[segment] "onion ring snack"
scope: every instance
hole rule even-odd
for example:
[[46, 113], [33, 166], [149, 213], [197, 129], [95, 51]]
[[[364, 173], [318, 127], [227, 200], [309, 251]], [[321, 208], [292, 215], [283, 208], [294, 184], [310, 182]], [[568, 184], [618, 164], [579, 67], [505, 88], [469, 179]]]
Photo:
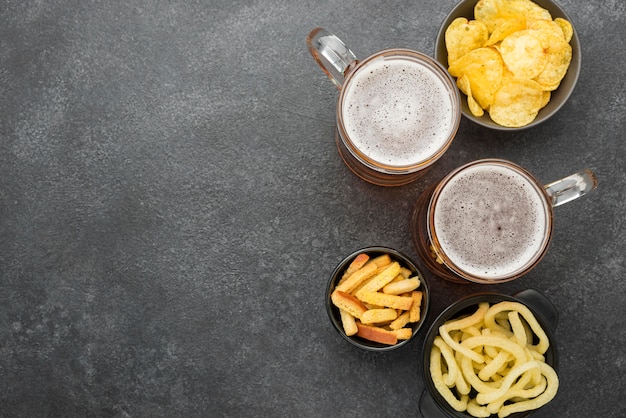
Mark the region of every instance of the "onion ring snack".
[[514, 413], [537, 409], [552, 400], [558, 391], [559, 379], [554, 369], [546, 361], [545, 356], [551, 342], [532, 312], [524, 304], [513, 301], [504, 301], [492, 304], [481, 301], [472, 314], [449, 320], [440, 326], [431, 348], [429, 372], [436, 390], [453, 409], [477, 417], [488, 417], [495, 414], [499, 417], [506, 417]]

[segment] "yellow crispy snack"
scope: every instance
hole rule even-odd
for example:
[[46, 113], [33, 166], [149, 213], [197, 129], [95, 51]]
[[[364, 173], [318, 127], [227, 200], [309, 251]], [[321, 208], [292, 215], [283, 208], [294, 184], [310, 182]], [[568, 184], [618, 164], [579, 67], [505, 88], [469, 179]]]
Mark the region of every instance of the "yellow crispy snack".
[[501, 56], [494, 48], [488, 47], [483, 47], [472, 51], [462, 57], [453, 63], [449, 68], [450, 74], [454, 77], [459, 77], [466, 76], [469, 81], [472, 96], [482, 108], [488, 109], [493, 101], [493, 96], [500, 84], [503, 74], [504, 64]]
[[398, 316], [395, 320], [391, 322], [389, 326], [391, 330], [397, 330], [402, 328], [410, 322], [410, 312], [408, 311], [404, 311], [403, 313]]
[[357, 335], [365, 339], [389, 345], [394, 345], [397, 343], [398, 339], [395, 333], [380, 327], [373, 326], [362, 324], [358, 322], [357, 323], [358, 330]]
[[419, 291], [414, 291], [410, 293], [413, 300], [413, 303], [409, 311], [410, 317], [410, 322], [416, 322], [420, 320], [421, 312], [421, 305], [423, 294], [423, 292]]
[[369, 309], [361, 315], [361, 323], [368, 325], [374, 324], [389, 323], [397, 318], [397, 312], [395, 309], [385, 308], [380, 309]]
[[488, 417], [494, 414], [504, 418], [513, 413], [536, 409], [553, 399], [557, 392], [559, 384], [558, 377], [553, 368], [545, 362], [544, 355], [550, 345], [545, 333], [530, 310], [525, 306], [517, 302], [504, 301], [496, 304], [481, 303], [473, 314], [448, 321], [441, 326], [439, 335], [435, 337], [430, 354], [430, 372], [435, 388], [454, 409], [478, 417]]
[[405, 279], [397, 281], [392, 282], [384, 286], [382, 290], [384, 294], [398, 295], [415, 290], [420, 286], [420, 282], [419, 278], [415, 277], [413, 278]]
[[358, 331], [355, 318], [348, 312], [343, 309], [340, 309], [340, 315], [345, 334], [349, 336], [355, 335]]
[[348, 336], [356, 336], [384, 344], [395, 344], [399, 341], [410, 339], [414, 329], [409, 325], [417, 322], [421, 319], [421, 303], [423, 292], [416, 290], [421, 284], [420, 278], [414, 275], [413, 271], [394, 260], [387, 254], [373, 258], [361, 253], [349, 264], [331, 295], [331, 301], [339, 310], [344, 333]]
[[494, 100], [489, 111], [491, 118], [497, 123], [506, 127], [519, 127], [524, 126], [533, 121], [544, 103], [543, 89], [537, 82], [527, 78], [509, 77], [503, 80], [501, 85], [494, 95]]
[[486, 326], [496, 330], [495, 321], [495, 317], [499, 312], [508, 311], [514, 311], [519, 313], [526, 321], [532, 331], [537, 337], [539, 341], [536, 345], [529, 346], [541, 354], [544, 354], [547, 350], [549, 346], [549, 339], [532, 313], [527, 307], [516, 302], [502, 302], [491, 307], [485, 314], [484, 319]]
[[446, 30], [445, 35], [445, 41], [448, 54], [449, 65], [467, 53], [473, 50], [481, 47], [485, 45], [488, 39], [488, 30], [484, 23], [475, 20], [469, 21], [465, 18], [458, 18], [453, 20]]
[[500, 14], [499, 0], [479, 0], [476, 4], [474, 8], [474, 13], [475, 19], [484, 23], [488, 29], [489, 33], [493, 32], [501, 19], [503, 18]]
[[374, 263], [368, 263], [361, 268], [346, 277], [345, 280], [341, 281], [340, 282], [336, 289], [345, 292], [350, 292], [363, 282], [372, 277], [377, 273], [378, 269], [377, 265]]
[[527, 25], [531, 25], [535, 20], [551, 20], [552, 17], [548, 10], [547, 10], [530, 0], [498, 0], [502, 8], [501, 11], [502, 14], [508, 14], [512, 16], [524, 17], [526, 19]]
[[[544, 88], [543, 94], [542, 97], [541, 108], [545, 107], [549, 102], [551, 97], [551, 91]], [[542, 87], [543, 89], [543, 86]]]
[[552, 34], [556, 36], [565, 40], [565, 36], [563, 31], [563, 27], [558, 22], [551, 20], [535, 20], [532, 24], [528, 26], [528, 29], [542, 32], [546, 34]]
[[490, 34], [488, 39], [485, 45], [487, 46], [494, 45], [501, 41], [510, 35], [518, 31], [524, 30], [526, 27], [526, 21], [524, 17], [515, 18], [503, 19], [496, 25], [494, 29]]
[[564, 77], [570, 65], [572, 58], [572, 48], [563, 38], [554, 34], [546, 34], [545, 36], [548, 43], [547, 54], [547, 61], [543, 71], [536, 76], [534, 80], [540, 84], [544, 90], [552, 91], [559, 87], [561, 81]]
[[413, 274], [411, 270], [405, 267], [401, 267], [401, 270], [400, 274], [405, 278], [410, 278], [412, 275]]
[[[479, 0], [474, 7], [474, 20], [462, 17], [453, 20], [446, 31], [446, 45], [448, 52], [449, 73], [457, 79], [457, 86], [467, 97], [467, 104], [471, 114], [481, 118], [487, 111], [494, 122], [507, 127], [519, 127], [527, 125], [535, 119], [539, 110], [549, 102], [551, 95], [543, 94], [539, 109], [527, 93], [516, 95], [523, 102], [518, 105], [509, 102], [510, 80], [503, 82], [510, 78], [534, 80], [543, 90], [549, 92], [558, 88], [572, 61], [572, 49], [569, 43], [573, 36], [573, 28], [570, 22], [562, 18], [553, 19], [550, 12], [530, 0]], [[501, 93], [493, 110], [496, 92], [503, 87]], [[486, 27], [488, 37], [485, 41], [484, 32]]]
[[471, 88], [471, 84], [468, 76], [465, 74], [457, 79], [457, 85], [462, 92], [467, 95], [468, 106], [472, 114], [479, 117], [484, 115], [484, 111], [478, 102], [474, 99]]
[[376, 292], [392, 280], [399, 274], [400, 274], [401, 268], [398, 262], [396, 261], [382, 268], [380, 272], [368, 281], [357, 293], [357, 298], [359, 293], [360, 292]]
[[570, 22], [565, 19], [559, 17], [554, 19], [554, 23], [555, 22], [560, 25], [564, 35], [564, 40], [569, 43], [571, 40], [573, 36], [573, 28]]
[[352, 295], [346, 293], [335, 289], [331, 296], [331, 300], [336, 307], [349, 313], [353, 316], [357, 318], [361, 317], [363, 313], [367, 311], [365, 307], [362, 302]]
[[395, 334], [398, 340], [407, 340], [411, 338], [412, 334], [412, 330], [409, 328], [402, 328], [393, 330], [390, 331]]
[[385, 294], [381, 292], [359, 291], [356, 297], [363, 302], [379, 306], [383, 306], [395, 309], [410, 310], [413, 303], [413, 297], [391, 295]]
[[442, 354], [440, 349], [435, 345], [431, 348], [430, 359], [430, 369], [429, 369], [435, 388], [455, 410], [461, 412], [467, 410], [467, 406], [469, 398], [467, 394], [461, 395], [459, 399], [445, 383], [442, 368]]
[[530, 25], [534, 20], [545, 19], [552, 19], [550, 13], [530, 0], [479, 0], [474, 9], [475, 19], [482, 21], [486, 24], [490, 33], [494, 32], [498, 26], [504, 21], [511, 20], [518, 20], [523, 21]]
[[513, 33], [502, 40], [499, 51], [506, 66], [516, 77], [527, 78], [531, 79], [542, 73], [547, 61], [547, 49], [549, 44], [542, 32], [534, 30], [528, 29]]
[[380, 268], [385, 266], [391, 263], [392, 261], [391, 257], [387, 254], [384, 254], [370, 260], [368, 263], [372, 263], [376, 265], [376, 266]]
[[355, 258], [349, 265], [345, 272], [342, 278], [346, 278], [353, 273], [361, 268], [370, 259], [369, 255], [368, 255], [364, 253], [359, 253]]

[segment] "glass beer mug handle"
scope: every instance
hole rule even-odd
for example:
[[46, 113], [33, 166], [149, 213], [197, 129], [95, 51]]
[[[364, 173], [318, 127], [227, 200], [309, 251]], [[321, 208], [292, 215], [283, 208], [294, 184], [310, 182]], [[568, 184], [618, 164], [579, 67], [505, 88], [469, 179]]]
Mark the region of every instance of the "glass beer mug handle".
[[577, 173], [556, 181], [544, 186], [545, 190], [551, 198], [553, 207], [555, 207], [568, 202], [584, 195], [593, 190], [597, 187], [597, 179], [595, 175], [592, 171], [587, 169]]
[[339, 90], [342, 86], [346, 72], [354, 66], [358, 62], [354, 54], [337, 36], [322, 28], [316, 28], [310, 32], [306, 39], [306, 41], [309, 51], [318, 64]]

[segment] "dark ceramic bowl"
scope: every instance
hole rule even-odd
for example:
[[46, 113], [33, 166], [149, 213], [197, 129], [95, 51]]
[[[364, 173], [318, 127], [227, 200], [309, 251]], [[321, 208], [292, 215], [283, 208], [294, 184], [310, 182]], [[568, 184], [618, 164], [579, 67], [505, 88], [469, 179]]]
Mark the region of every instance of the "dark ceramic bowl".
[[[361, 249], [349, 255], [342, 261], [337, 266], [332, 273], [328, 282], [325, 297], [325, 302], [328, 315], [332, 324], [342, 338], [351, 344], [365, 350], [377, 352], [384, 352], [397, 349], [405, 345], [415, 337], [424, 322], [429, 306], [430, 295], [428, 285], [425, 280], [423, 275], [412, 260], [404, 254], [391, 248], [376, 246]], [[421, 283], [418, 289], [423, 292], [421, 307], [421, 313], [419, 322], [409, 324], [412, 329], [412, 336], [410, 339], [398, 341], [396, 345], [387, 345], [367, 340], [357, 336], [347, 336], [343, 328], [339, 310], [331, 301], [331, 295], [344, 272], [351, 262], [361, 253], [366, 253], [372, 258], [385, 254], [389, 254], [393, 260], [397, 261], [403, 266], [409, 269], [413, 272], [413, 276], [419, 277]]]
[[[517, 128], [505, 127], [497, 124], [492, 120], [487, 112], [481, 117], [474, 116], [470, 111], [467, 102], [467, 96], [461, 93], [462, 113], [466, 118], [478, 124], [489, 128], [506, 131], [517, 131], [535, 126], [545, 121], [555, 114], [566, 102], [573, 91], [578, 79], [581, 67], [581, 51], [580, 42], [575, 28], [570, 44], [572, 48], [572, 59], [568, 70], [559, 87], [552, 93], [550, 101], [538, 114], [534, 121], [525, 126]], [[474, 7], [478, 0], [464, 0], [457, 3], [444, 20], [437, 35], [435, 49], [435, 59], [448, 69], [447, 51], [445, 44], [445, 31], [452, 21], [459, 17], [464, 17], [470, 20], [474, 19]], [[567, 20], [574, 26], [572, 21], [565, 12], [556, 2], [549, 0], [533, 0], [536, 4], [549, 11], [553, 19], [560, 17]]]
[[[558, 361], [554, 333], [558, 320], [558, 314], [553, 304], [541, 293], [531, 288], [511, 296], [497, 293], [484, 292], [468, 296], [456, 302], [443, 311], [435, 320], [429, 329], [425, 338], [422, 355], [423, 376], [426, 388], [422, 394], [420, 401], [420, 410], [423, 416], [431, 418], [473, 418], [468, 413], [458, 412], [452, 408], [436, 389], [430, 375], [430, 352], [435, 338], [439, 333], [439, 327], [449, 320], [473, 313], [478, 309], [478, 304], [482, 302], [493, 304], [505, 301], [512, 301], [519, 302], [529, 308], [548, 337], [550, 345], [545, 354], [545, 361], [557, 371]], [[508, 417], [515, 418], [527, 417], [535, 411], [513, 413]]]

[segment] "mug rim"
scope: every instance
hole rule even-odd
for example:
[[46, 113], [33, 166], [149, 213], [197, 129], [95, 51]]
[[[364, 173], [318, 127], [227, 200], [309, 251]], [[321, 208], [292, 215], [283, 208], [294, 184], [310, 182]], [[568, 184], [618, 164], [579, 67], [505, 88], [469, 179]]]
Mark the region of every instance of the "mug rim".
[[[386, 174], [398, 175], [413, 173], [428, 167], [438, 160], [449, 148], [458, 131], [462, 117], [461, 106], [461, 97], [455, 82], [442, 64], [432, 57], [422, 52], [407, 48], [387, 48], [373, 54], [362, 60], [357, 60], [356, 64], [348, 68], [338, 96], [336, 108], [336, 121], [339, 138], [353, 157], [368, 168]], [[442, 82], [452, 99], [453, 113], [451, 128], [448, 133], [448, 137], [443, 145], [427, 158], [411, 164], [403, 165], [396, 165], [386, 164], [369, 157], [355, 146], [345, 129], [343, 121], [343, 102], [350, 83], [355, 75], [369, 63], [381, 57], [391, 57], [393, 56], [407, 56], [418, 61], [436, 75]]]
[[[534, 175], [520, 165], [508, 160], [496, 158], [484, 158], [467, 163], [453, 170], [437, 183], [429, 200], [426, 215], [428, 238], [431, 245], [436, 248], [435, 252], [442, 260], [445, 267], [460, 278], [482, 284], [491, 284], [502, 283], [514, 280], [528, 273], [543, 259], [553, 238], [554, 216], [553, 206], [550, 198], [543, 185], [538, 181]], [[540, 249], [520, 267], [515, 270], [494, 276], [479, 275], [471, 273], [458, 266], [445, 252], [438, 240], [434, 224], [435, 209], [438, 197], [450, 181], [460, 173], [470, 168], [479, 165], [498, 165], [514, 170], [528, 181], [538, 193], [543, 203], [543, 208], [546, 214], [546, 227]]]

